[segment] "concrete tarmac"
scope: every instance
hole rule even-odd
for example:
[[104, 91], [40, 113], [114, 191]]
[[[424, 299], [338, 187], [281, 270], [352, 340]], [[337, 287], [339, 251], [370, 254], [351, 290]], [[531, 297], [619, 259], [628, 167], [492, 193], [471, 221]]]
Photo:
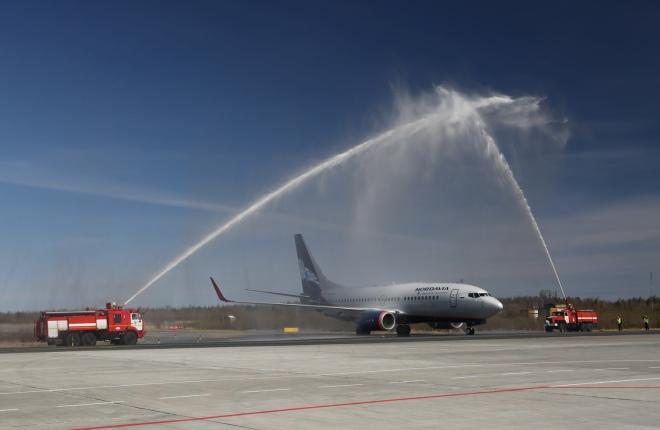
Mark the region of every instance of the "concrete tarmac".
[[36, 354], [14, 353], [0, 354], [0, 428], [134, 428], [201, 429], [242, 428], [249, 429], [372, 428], [379, 429], [498, 428], [604, 428], [629, 429], [660, 428], [660, 336], [649, 334], [618, 336], [557, 336], [514, 338], [476, 337], [465, 340], [387, 342], [272, 346], [141, 349], [61, 349]]

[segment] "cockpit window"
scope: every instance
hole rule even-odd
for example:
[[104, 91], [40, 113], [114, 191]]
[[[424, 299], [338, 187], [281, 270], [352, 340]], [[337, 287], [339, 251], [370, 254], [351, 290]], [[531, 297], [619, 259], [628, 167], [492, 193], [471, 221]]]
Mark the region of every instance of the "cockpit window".
[[486, 296], [490, 296], [490, 294], [486, 292], [481, 292], [483, 293], [468, 293], [468, 296], [472, 298], [476, 298]]

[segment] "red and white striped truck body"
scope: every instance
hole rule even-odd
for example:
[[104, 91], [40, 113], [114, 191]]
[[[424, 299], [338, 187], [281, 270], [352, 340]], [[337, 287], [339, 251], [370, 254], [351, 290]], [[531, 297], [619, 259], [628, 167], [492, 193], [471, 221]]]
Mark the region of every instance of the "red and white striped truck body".
[[554, 311], [545, 319], [545, 331], [550, 332], [557, 330], [561, 332], [570, 331], [587, 331], [589, 332], [598, 327], [598, 316], [596, 311], [590, 310], [576, 310], [569, 305], [565, 308]]
[[139, 338], [143, 337], [145, 332], [141, 315], [137, 310], [108, 305], [105, 309], [70, 311], [64, 311], [42, 312], [39, 318], [35, 323], [34, 334], [38, 341], [46, 342], [50, 345], [85, 346], [94, 346], [97, 341], [109, 341], [114, 344], [135, 344]]

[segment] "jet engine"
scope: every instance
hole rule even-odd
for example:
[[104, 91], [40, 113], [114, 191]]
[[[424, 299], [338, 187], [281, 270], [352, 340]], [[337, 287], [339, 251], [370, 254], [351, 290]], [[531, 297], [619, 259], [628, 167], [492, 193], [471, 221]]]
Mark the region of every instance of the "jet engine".
[[367, 312], [362, 315], [358, 322], [358, 327], [366, 331], [383, 330], [392, 330], [396, 325], [396, 318], [393, 312], [386, 311], [377, 311], [373, 312]]
[[433, 323], [429, 323], [429, 326], [434, 329], [462, 329], [465, 323], [461, 322], [431, 322]]

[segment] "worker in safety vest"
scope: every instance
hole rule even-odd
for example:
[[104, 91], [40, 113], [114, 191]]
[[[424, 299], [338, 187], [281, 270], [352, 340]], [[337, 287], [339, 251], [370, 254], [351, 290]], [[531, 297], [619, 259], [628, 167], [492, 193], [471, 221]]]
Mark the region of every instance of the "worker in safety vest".
[[620, 315], [617, 315], [616, 322], [618, 327], [618, 331], [621, 332], [623, 327], [623, 321]]
[[649, 331], [649, 319], [647, 315], [643, 315], [642, 317], [644, 325], [644, 327], [645, 331]]

